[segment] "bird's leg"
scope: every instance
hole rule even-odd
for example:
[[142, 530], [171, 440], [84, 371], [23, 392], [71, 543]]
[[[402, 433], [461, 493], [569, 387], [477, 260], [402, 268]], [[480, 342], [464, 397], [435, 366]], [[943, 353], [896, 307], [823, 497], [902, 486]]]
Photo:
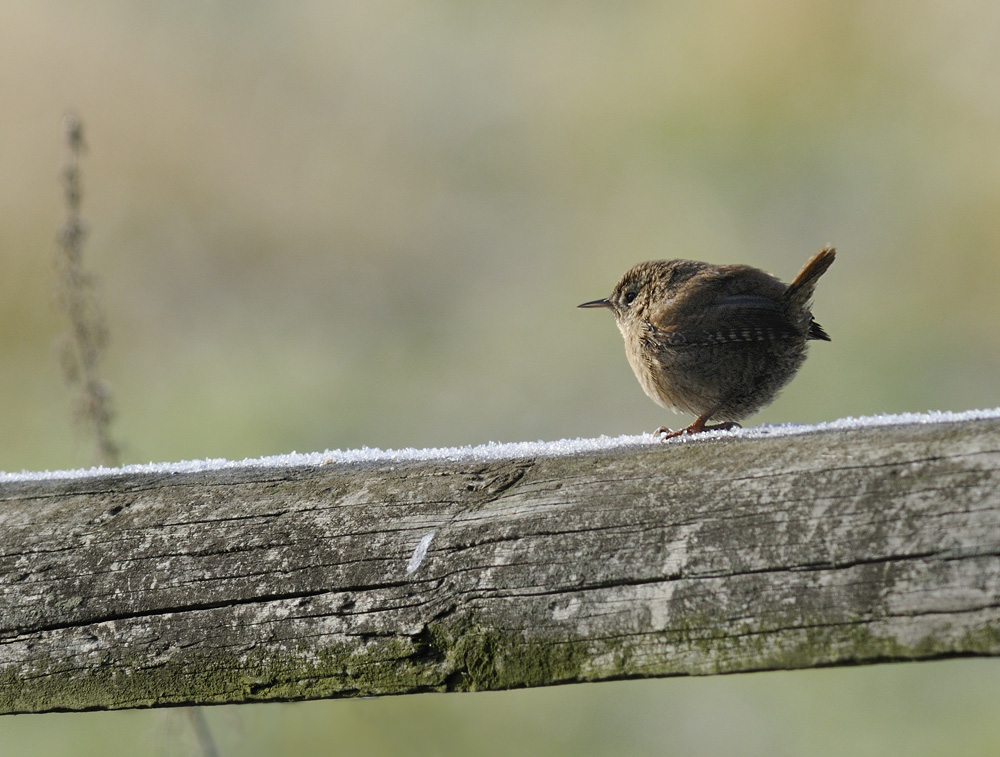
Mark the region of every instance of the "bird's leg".
[[707, 425], [708, 420], [714, 412], [714, 410], [705, 413], [696, 418], [694, 422], [687, 427], [678, 431], [674, 431], [665, 427], [660, 427], [655, 433], [661, 436], [661, 440], [665, 440], [685, 435], [691, 435], [709, 431], [714, 431], [729, 430], [741, 427], [739, 423], [733, 422], [726, 422], [717, 424]]

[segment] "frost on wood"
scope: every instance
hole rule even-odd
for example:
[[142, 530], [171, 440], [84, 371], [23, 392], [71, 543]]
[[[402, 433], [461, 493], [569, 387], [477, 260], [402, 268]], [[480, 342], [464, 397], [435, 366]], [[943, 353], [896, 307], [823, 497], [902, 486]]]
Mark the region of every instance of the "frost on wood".
[[[566, 439], [552, 441], [489, 443], [471, 446], [418, 449], [414, 448], [394, 449], [365, 448], [308, 453], [294, 453], [235, 461], [222, 458], [165, 463], [136, 464], [116, 468], [96, 467], [76, 470], [0, 472], [0, 483], [15, 481], [86, 478], [122, 474], [176, 474], [229, 469], [302, 467], [340, 463], [385, 463], [461, 461], [490, 462], [526, 458], [572, 455], [640, 446], [659, 446], [663, 443], [657, 434], [630, 436]], [[843, 418], [835, 421], [812, 424], [761, 425], [725, 431], [712, 431], [693, 437], [684, 436], [668, 440], [670, 445], [721, 437], [741, 439], [770, 438], [834, 430], [854, 430], [902, 425], [922, 425], [977, 420], [1000, 419], [1000, 408], [956, 412], [938, 411]]]
[[109, 708], [508, 688], [633, 677], [715, 673], [1000, 653], [1000, 418], [988, 415], [951, 421], [853, 425], [792, 434], [739, 434], [660, 445], [640, 439], [562, 453], [385, 457], [346, 462], [328, 454], [324, 464], [226, 465], [188, 471], [127, 469], [72, 477], [9, 477], [0, 487], [0, 712]]

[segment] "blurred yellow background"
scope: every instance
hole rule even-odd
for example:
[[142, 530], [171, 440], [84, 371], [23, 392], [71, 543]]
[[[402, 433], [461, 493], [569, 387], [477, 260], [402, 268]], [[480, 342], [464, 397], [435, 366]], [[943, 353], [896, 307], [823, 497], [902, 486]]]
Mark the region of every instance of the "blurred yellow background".
[[[655, 408], [631, 376], [612, 318], [574, 305], [607, 295], [625, 268], [643, 259], [680, 257], [757, 265], [789, 281], [809, 255], [829, 241], [841, 253], [818, 289], [814, 312], [834, 341], [813, 345], [806, 366], [777, 402], [749, 422], [812, 422], [856, 414], [1000, 406], [1000, 5], [986, 0], [839, 2], [772, 0], [541, 3], [426, 0], [319, 2], [160, 2], [35, 0], [0, 4], [0, 470], [67, 468], [89, 464], [88, 441], [75, 433], [54, 346], [65, 325], [54, 303], [52, 260], [61, 207], [62, 116], [71, 109], [83, 117], [89, 149], [82, 163], [87, 268], [94, 273], [111, 340], [105, 362], [126, 462], [248, 456], [362, 446], [415, 447], [630, 433], [688, 421]], [[1000, 750], [1000, 671], [992, 660], [592, 685], [510, 693], [218, 708], [206, 712], [221, 745], [233, 753], [458, 754], [979, 754]], [[184, 754], [188, 723], [167, 712], [5, 717], [0, 722], [0, 753]]]

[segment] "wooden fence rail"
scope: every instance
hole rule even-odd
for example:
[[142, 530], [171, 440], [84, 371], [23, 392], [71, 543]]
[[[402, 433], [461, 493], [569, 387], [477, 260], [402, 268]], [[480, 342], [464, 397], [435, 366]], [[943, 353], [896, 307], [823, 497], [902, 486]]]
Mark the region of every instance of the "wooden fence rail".
[[373, 462], [293, 467], [242, 467], [174, 474], [125, 472], [65, 479], [19, 480], [0, 483], [0, 713], [100, 709], [508, 688], [627, 678], [796, 668], [1000, 653], [1000, 418], [967, 421], [869, 427], [760, 438], [733, 437], [628, 446], [579, 454]]

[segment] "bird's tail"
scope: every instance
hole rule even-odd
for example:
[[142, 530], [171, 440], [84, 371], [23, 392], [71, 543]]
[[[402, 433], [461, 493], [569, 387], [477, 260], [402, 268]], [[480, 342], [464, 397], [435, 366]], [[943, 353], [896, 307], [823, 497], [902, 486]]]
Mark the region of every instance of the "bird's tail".
[[815, 254], [805, 265], [789, 286], [784, 296], [786, 300], [794, 307], [808, 311], [810, 301], [813, 295], [818, 278], [828, 269], [835, 259], [835, 249], [828, 245]]

